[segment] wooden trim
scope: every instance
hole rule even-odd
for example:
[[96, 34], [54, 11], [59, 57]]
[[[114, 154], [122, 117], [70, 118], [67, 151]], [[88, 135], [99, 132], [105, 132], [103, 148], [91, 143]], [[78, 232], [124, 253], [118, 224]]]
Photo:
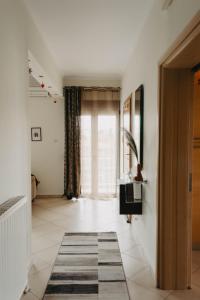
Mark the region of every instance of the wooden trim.
[[121, 88], [119, 87], [102, 87], [96, 86], [92, 86], [90, 87], [83, 87], [81, 88], [85, 91], [97, 91], [104, 92], [109, 91], [116, 92], [120, 92]]
[[[163, 69], [161, 71], [161, 99], [163, 99], [160, 104], [160, 129], [159, 138], [160, 142], [159, 153], [159, 179], [158, 183], [159, 191], [159, 200], [158, 205], [159, 213], [158, 226], [159, 230], [158, 235], [158, 287], [165, 289], [175, 288], [175, 277], [170, 275], [176, 273], [175, 266], [176, 264], [174, 255], [176, 251], [176, 238], [174, 228], [176, 225], [176, 219], [175, 215], [176, 209], [174, 198], [176, 193], [174, 187], [176, 184], [176, 167], [173, 163], [174, 156], [176, 155], [177, 137], [177, 128], [170, 127], [176, 122], [175, 118], [177, 113], [176, 98], [177, 100], [177, 91], [175, 95], [173, 90], [177, 77], [176, 72], [170, 72], [170, 76], [168, 76], [168, 72]], [[174, 241], [173, 243], [169, 243], [170, 239]], [[168, 150], [168, 144], [172, 148]], [[167, 91], [167, 94], [164, 92]]]
[[191, 263], [191, 194], [188, 189], [188, 177], [191, 170], [191, 153], [192, 139], [191, 124], [192, 88], [193, 76], [190, 70], [178, 70], [161, 68], [161, 93], [160, 112], [159, 153], [159, 168], [158, 191], [158, 278], [157, 286], [163, 289], [184, 289], [191, 285], [191, 271], [190, 267]]
[[174, 58], [180, 53], [180, 49], [184, 50], [183, 49], [188, 45], [189, 41], [191, 42], [191, 37], [193, 40], [195, 36], [199, 34], [200, 30], [200, 9], [193, 18], [187, 25], [185, 28], [173, 43], [162, 57], [159, 62], [159, 66], [165, 66], [169, 64], [172, 59], [173, 58]]
[[191, 269], [192, 247], [191, 236], [192, 222], [191, 218], [192, 198], [192, 194], [189, 188], [189, 177], [192, 170], [192, 116], [193, 94], [193, 75], [190, 69], [179, 70], [179, 76], [178, 119], [178, 155], [177, 178], [177, 212], [176, 216], [177, 220], [177, 282], [176, 289], [184, 289], [191, 286]]

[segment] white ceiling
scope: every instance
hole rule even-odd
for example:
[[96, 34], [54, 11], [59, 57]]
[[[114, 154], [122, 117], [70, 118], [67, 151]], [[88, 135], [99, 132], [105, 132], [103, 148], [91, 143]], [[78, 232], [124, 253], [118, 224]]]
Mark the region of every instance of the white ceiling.
[[143, 25], [154, 0], [26, 0], [28, 8], [34, 20], [57, 64], [63, 76], [103, 76], [115, 78], [120, 77], [127, 64]]

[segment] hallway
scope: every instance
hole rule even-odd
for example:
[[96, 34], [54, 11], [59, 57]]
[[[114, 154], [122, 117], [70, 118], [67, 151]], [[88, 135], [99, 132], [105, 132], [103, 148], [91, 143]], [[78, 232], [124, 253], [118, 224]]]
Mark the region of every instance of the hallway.
[[[153, 278], [150, 268], [144, 256], [143, 249], [139, 243], [134, 231], [134, 222], [137, 222], [137, 216], [132, 225], [126, 223], [125, 217], [118, 215], [117, 199], [107, 200], [100, 200], [82, 199], [75, 201], [67, 201], [61, 198], [53, 199], [36, 199], [33, 203], [33, 216], [32, 221], [33, 225], [32, 236], [32, 267], [29, 276], [29, 284], [31, 291], [20, 300], [35, 300], [42, 299], [50, 273], [60, 245], [64, 232], [83, 231], [117, 231], [121, 253], [131, 299], [138, 300], [142, 300], [183, 299], [199, 299], [200, 295], [200, 287], [195, 286], [192, 290], [176, 292], [164, 291], [158, 290], [154, 288], [155, 284]], [[193, 268], [194, 274], [197, 282], [199, 281], [200, 259], [198, 253], [195, 253], [195, 258]]]

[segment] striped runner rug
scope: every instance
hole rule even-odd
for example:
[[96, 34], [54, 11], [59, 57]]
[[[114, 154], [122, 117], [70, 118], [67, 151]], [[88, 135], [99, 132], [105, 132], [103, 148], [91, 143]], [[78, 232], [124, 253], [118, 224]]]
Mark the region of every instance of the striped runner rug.
[[117, 236], [115, 232], [92, 232], [88, 233], [65, 233], [62, 243], [51, 274], [43, 299], [48, 300], [126, 300], [130, 300], [129, 296], [120, 253]]

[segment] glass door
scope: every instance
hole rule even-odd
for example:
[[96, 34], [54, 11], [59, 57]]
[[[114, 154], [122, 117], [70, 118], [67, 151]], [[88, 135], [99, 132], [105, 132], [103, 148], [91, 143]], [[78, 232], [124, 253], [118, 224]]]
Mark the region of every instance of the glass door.
[[91, 141], [91, 116], [89, 115], [84, 115], [82, 116], [81, 117], [81, 190], [82, 194], [89, 195], [92, 193], [92, 182], [91, 178], [92, 174], [92, 159], [91, 152], [92, 154]]
[[98, 195], [115, 195], [116, 191], [116, 177], [117, 155], [117, 144], [116, 137], [117, 139], [116, 124], [116, 116], [106, 115], [99, 115], [98, 118], [98, 150], [97, 148], [98, 153], [97, 158], [98, 156]]
[[116, 195], [117, 162], [118, 144], [118, 134], [119, 132], [118, 119], [117, 115], [105, 114], [99, 114], [95, 111], [92, 115], [83, 115], [81, 118], [81, 190], [83, 196], [97, 197], [111, 197]]

